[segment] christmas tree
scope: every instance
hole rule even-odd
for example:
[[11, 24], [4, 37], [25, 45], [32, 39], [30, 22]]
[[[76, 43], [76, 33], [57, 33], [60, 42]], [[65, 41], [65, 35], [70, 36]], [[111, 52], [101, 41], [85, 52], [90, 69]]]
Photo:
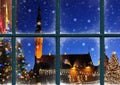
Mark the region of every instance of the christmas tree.
[[18, 83], [24, 83], [28, 82], [29, 78], [29, 74], [26, 68], [27, 64], [25, 61], [24, 52], [23, 54], [22, 46], [20, 41], [17, 41], [17, 47], [16, 49], [17, 53], [16, 51], [17, 55], [16, 53], [17, 57], [17, 75]]
[[107, 83], [116, 84], [120, 84], [120, 70], [119, 61], [116, 55], [116, 52], [113, 52], [111, 58], [110, 56], [110, 60], [105, 72], [105, 81], [109, 82]]
[[11, 56], [11, 39], [7, 38], [0, 38], [0, 84], [4, 84], [10, 82], [11, 82], [12, 72], [11, 59], [12, 59]]

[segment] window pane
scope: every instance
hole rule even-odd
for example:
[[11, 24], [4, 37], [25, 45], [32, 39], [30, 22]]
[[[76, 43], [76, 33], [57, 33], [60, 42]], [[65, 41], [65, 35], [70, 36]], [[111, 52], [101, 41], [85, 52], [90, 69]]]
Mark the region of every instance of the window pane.
[[60, 28], [61, 32], [62, 33], [99, 33], [99, 14], [100, 16], [99, 12], [100, 14], [99, 0], [61, 0], [60, 6], [61, 8], [60, 12], [61, 26], [60, 25], [61, 29]]
[[104, 80], [105, 78], [105, 83], [106, 85], [110, 84], [113, 85], [114, 84], [119, 85], [120, 83], [120, 63], [119, 65], [120, 61], [120, 51], [119, 53], [120, 49], [120, 38], [105, 38], [105, 42], [106, 54], [108, 57], [106, 58], [105, 56], [105, 60], [107, 60], [107, 62], [105, 72], [105, 76]]
[[11, 57], [12, 52], [11, 39], [9, 38], [1, 37], [0, 40], [0, 84], [6, 84], [4, 85], [10, 84], [11, 85], [12, 81], [11, 82], [12, 78], [12, 64], [11, 66], [12, 59], [12, 55]]
[[12, 22], [12, 0], [0, 0], [0, 34], [11, 34]]
[[120, 31], [120, 27], [119, 29], [120, 25], [119, 22], [120, 24], [120, 4], [119, 0], [105, 0], [105, 33], [119, 33]]
[[17, 57], [16, 55], [17, 59], [16, 71], [17, 77], [17, 83], [18, 85], [21, 84], [41, 84], [39, 85], [43, 84], [47, 85], [48, 84], [55, 84], [55, 53], [56, 55], [55, 46], [55, 39], [53, 38], [47, 38], [37, 37], [35, 38], [17, 38], [16, 47], [18, 48], [16, 49]]
[[[55, 6], [56, 0], [16, 0], [18, 1], [17, 6], [18, 6], [17, 9], [17, 32], [22, 33], [34, 33], [36, 29], [35, 28], [40, 26], [36, 26], [39, 25], [41, 26], [39, 27], [42, 28], [42, 32], [45, 33], [55, 33], [55, 20], [56, 22], [55, 15], [56, 15]], [[39, 12], [40, 10], [40, 14]]]
[[61, 40], [60, 42], [61, 46], [60, 50], [61, 56], [61, 70], [60, 68], [61, 76], [61, 85], [64, 84], [68, 84], [72, 85], [77, 83], [81, 84], [85, 83], [83, 84], [99, 84], [99, 68], [100, 70], [99, 63], [100, 61], [99, 60], [100, 56], [99, 51], [99, 38], [63, 38], [59, 39]]

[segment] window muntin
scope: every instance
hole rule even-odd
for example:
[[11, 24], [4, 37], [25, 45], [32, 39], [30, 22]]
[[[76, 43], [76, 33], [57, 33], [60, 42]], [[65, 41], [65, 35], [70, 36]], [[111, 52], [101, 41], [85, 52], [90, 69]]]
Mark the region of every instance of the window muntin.
[[[103, 67], [103, 64], [102, 64], [103, 62], [103, 57], [104, 49], [103, 45], [104, 47], [103, 43], [104, 45], [103, 41], [104, 43], [104, 38], [105, 36], [116, 37], [120, 37], [120, 35], [118, 34], [115, 33], [117, 32], [112, 32], [115, 34], [103, 34], [103, 32], [101, 31], [101, 34], [95, 35], [96, 36], [100, 37], [100, 44], [102, 45], [99, 45], [103, 47], [100, 48], [100, 55], [102, 55], [101, 58], [102, 61], [101, 62], [102, 65], [100, 67], [104, 68]], [[15, 51], [15, 50], [14, 47], [15, 49], [14, 43], [15, 45], [15, 37], [18, 36], [27, 36], [29, 35], [19, 34], [21, 35], [14, 34], [15, 25], [14, 20], [15, 22], [15, 17], [13, 16], [12, 20], [13, 19], [12, 27], [14, 28], [12, 28], [13, 34], [11, 35], [6, 35], [4, 36], [12, 37], [12, 43], [13, 47], [12, 50]], [[101, 15], [100, 16], [101, 24], [100, 22], [100, 28], [101, 26], [100, 30], [103, 30], [104, 30], [104, 23], [101, 23], [104, 22], [103, 18], [104, 20], [104, 14], [103, 9], [101, 9], [102, 8], [105, 8], [105, 6], [103, 6], [104, 0], [100, 0], [101, 4], [100, 2], [100, 7], [101, 11], [100, 12]], [[12, 61], [13, 59], [12, 64], [13, 68], [12, 66], [13, 69], [12, 74], [13, 74], [12, 78], [13, 76], [12, 82], [14, 85], [16, 81], [15, 76], [17, 76], [13, 73], [15, 73], [14, 66], [15, 68], [15, 56], [14, 58], [15, 54], [13, 51], [12, 58], [13, 58]], [[100, 77], [101, 75], [100, 79], [101, 80], [100, 83], [103, 84], [104, 83], [103, 76], [101, 76], [105, 74], [103, 74], [104, 71], [102, 70], [104, 69], [100, 70], [100, 74], [101, 72]], [[15, 10], [16, 5], [15, 7], [15, 1], [13, 0], [13, 11], [12, 9], [13, 15], [15, 15], [15, 12], [16, 8]], [[56, 38], [57, 40], [55, 41], [59, 43], [59, 39], [60, 37], [58, 32], [55, 36], [57, 36]], [[56, 24], [59, 25], [59, 17], [57, 17]], [[58, 3], [59, 4], [60, 4], [59, 1], [60, 0], [57, 0], [56, 4], [57, 2], [57, 8], [59, 9]], [[58, 57], [57, 58], [59, 59], [59, 51], [58, 53], [59, 49], [56, 49], [58, 54], [57, 55]], [[59, 84], [59, 78], [57, 78], [56, 83]], [[93, 36], [91, 35], [88, 34], [88, 35], [84, 35], [86, 37], [87, 36]], [[57, 69], [57, 73], [59, 73], [59, 69]], [[58, 31], [60, 26], [56, 26], [59, 27], [55, 29], [58, 29]], [[69, 36], [73, 36], [73, 37], [75, 36], [70, 34]], [[79, 37], [82, 36], [84, 36], [82, 35], [78, 35]], [[35, 35], [31, 35], [29, 36], [33, 36]], [[60, 66], [58, 65], [55, 66], [59, 66], [57, 68]], [[59, 12], [59, 11], [60, 10], [56, 11]], [[44, 35], [42, 36], [47, 36], [45, 35]], [[66, 36], [64, 35], [63, 35], [61, 36]], [[59, 74], [56, 75], [59, 76]], [[0, 35], [1, 36], [2, 36], [4, 35]], [[38, 36], [40, 36], [39, 34]], [[60, 45], [56, 45], [58, 46]], [[56, 47], [58, 48], [60, 47]]]

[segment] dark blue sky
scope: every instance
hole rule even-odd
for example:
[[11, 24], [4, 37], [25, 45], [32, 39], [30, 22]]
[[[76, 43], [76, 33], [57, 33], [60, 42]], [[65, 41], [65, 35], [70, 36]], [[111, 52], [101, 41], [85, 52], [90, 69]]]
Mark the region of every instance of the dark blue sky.
[[[99, 4], [99, 0], [59, 0], [61, 1], [60, 6], [60, 27], [61, 33], [99, 33], [100, 26], [99, 25], [99, 19], [100, 13], [99, 15], [100, 9]], [[79, 54], [88, 53], [88, 49], [89, 49], [93, 62], [94, 66], [98, 64], [98, 60], [100, 56], [99, 51], [100, 46], [99, 45], [99, 38], [61, 38], [60, 41], [61, 46], [60, 51], [61, 49], [61, 54], [64, 54], [66, 52], [68, 54]], [[17, 29], [19, 33], [34, 33], [34, 32], [36, 28], [36, 20], [38, 8], [38, 0], [18, 0], [18, 7], [17, 14], [18, 12], [17, 18], [18, 20]], [[116, 32], [120, 31], [120, 11], [120, 2], [117, 0], [105, 0], [105, 32]], [[56, 13], [55, 8], [56, 10], [56, 0], [40, 0], [40, 4], [42, 21], [42, 29], [44, 33], [55, 33], [55, 26], [56, 18], [55, 20]], [[33, 69], [34, 61], [34, 50], [35, 48], [34, 43], [34, 39], [32, 38], [25, 38], [20, 40], [23, 48], [26, 61], [26, 62], [30, 63], [30, 67], [28, 67], [28, 69], [29, 71], [32, 67]], [[120, 40], [118, 40], [114, 39], [112, 43], [111, 40], [112, 39], [107, 39], [106, 41], [105, 39], [106, 53], [110, 58], [111, 53], [115, 50], [117, 53], [118, 57], [120, 56], [119, 52], [120, 48], [119, 43]], [[53, 38], [46, 38], [44, 39], [43, 48], [43, 54], [47, 54], [50, 52], [53, 54], [55, 54], [55, 39]]]
[[[27, 63], [29, 63], [30, 67], [29, 66], [27, 67], [29, 71], [32, 67], [33, 69], [35, 57], [35, 47], [34, 38], [17, 38], [17, 41], [21, 42], [23, 52]], [[43, 55], [48, 54], [50, 53], [55, 55], [56, 53], [55, 48], [56, 50], [55, 44], [56, 46], [55, 42], [55, 38], [51, 38], [47, 37], [45, 39], [44, 37], [43, 44]]]
[[112, 32], [116, 33], [120, 32], [120, 1], [118, 0], [105, 0], [105, 32], [108, 33], [112, 33]]
[[70, 38], [61, 38], [60, 40], [60, 44], [61, 50], [60, 48], [61, 53], [60, 51], [61, 54], [67, 53], [65, 54], [87, 54], [89, 51], [94, 65], [98, 65], [98, 61], [100, 56], [99, 52], [100, 54], [99, 48], [100, 44], [99, 46], [99, 38], [88, 38], [90, 37], [84, 38], [72, 38], [68, 37]]
[[99, 17], [100, 13], [99, 15], [100, 9], [99, 4], [99, 0], [61, 0], [61, 6], [60, 4], [61, 8], [60, 6], [61, 10], [60, 12], [61, 22], [61, 32], [64, 33], [98, 33], [99, 31]]
[[17, 25], [18, 32], [23, 33], [34, 33], [36, 26], [36, 20], [38, 12], [38, 5], [40, 5], [41, 11], [42, 23], [42, 29], [44, 33], [49, 33], [47, 32], [51, 33], [55, 33], [55, 13], [56, 15], [55, 10], [56, 7], [55, 2], [56, 4], [55, 0], [40, 0], [40, 4], [38, 2], [38, 0], [18, 0], [18, 8], [17, 13], [18, 11], [18, 18], [17, 16], [18, 20], [18, 27]]
[[109, 58], [110, 58], [113, 51], [115, 51], [118, 58], [119, 58], [119, 63], [120, 61], [120, 38], [114, 38], [110, 37], [112, 38], [105, 38], [105, 43], [106, 53]]

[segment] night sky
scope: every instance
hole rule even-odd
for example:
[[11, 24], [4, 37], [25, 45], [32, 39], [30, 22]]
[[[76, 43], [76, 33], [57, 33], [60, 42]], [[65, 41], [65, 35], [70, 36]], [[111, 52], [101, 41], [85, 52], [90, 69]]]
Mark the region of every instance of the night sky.
[[[61, 1], [60, 6], [61, 10], [60, 11], [60, 29], [61, 33], [99, 33], [100, 27], [99, 22], [100, 24], [99, 17], [100, 8], [99, 5], [99, 0], [59, 0]], [[98, 65], [98, 60], [100, 56], [99, 52], [100, 48], [99, 42], [99, 38], [61, 38], [60, 41], [60, 53], [63, 54], [65, 53], [70, 54], [86, 54], [89, 50], [94, 65]], [[20, 33], [34, 33], [34, 32], [36, 28], [36, 20], [37, 16], [38, 6], [39, 5], [37, 0], [18, 0], [18, 8], [17, 13], [18, 13], [17, 17], [18, 21], [17, 26], [17, 32]], [[55, 14], [56, 4], [55, 0], [40, 0], [40, 4], [42, 21], [42, 27], [43, 33], [55, 33], [55, 26], [56, 18], [55, 20], [56, 12]], [[118, 9], [120, 8], [120, 2], [117, 0], [112, 0], [110, 1], [105, 1], [105, 32], [113, 32], [111, 31], [117, 32], [117, 30], [120, 30], [119, 27], [120, 27], [118, 23], [120, 22], [120, 14]], [[21, 41], [22, 46], [24, 53], [26, 61], [27, 63], [28, 61], [29, 65], [27, 68], [29, 71], [34, 65], [34, 51], [35, 47], [34, 42], [34, 38], [19, 38], [21, 39], [16, 39]], [[120, 38], [119, 40], [113, 39], [114, 40], [109, 39], [105, 39], [105, 43], [106, 53], [107, 54], [109, 58], [112, 52], [112, 51], [116, 51], [119, 58], [120, 54], [120, 46], [118, 46], [120, 42]], [[56, 50], [55, 45], [56, 47], [55, 38], [44, 38], [43, 47], [43, 54], [50, 54], [48, 53], [56, 54]], [[114, 3], [112, 2], [115, 1]]]
[[120, 1], [118, 0], [105, 0], [105, 33], [116, 33], [120, 32]]
[[105, 38], [105, 44], [106, 54], [108, 57], [109, 59], [111, 56], [113, 51], [115, 51], [117, 56], [119, 60], [119, 64], [120, 62], [120, 38]]
[[17, 12], [18, 14], [17, 18], [18, 20], [18, 24], [17, 29], [19, 33], [33, 33], [35, 32], [36, 24], [36, 20], [38, 12], [38, 6], [40, 5], [41, 12], [42, 22], [42, 27], [43, 33], [55, 33], [55, 13], [56, 15], [55, 11], [56, 13], [55, 9], [56, 7], [55, 2], [56, 4], [55, 0], [40, 0], [40, 4], [39, 5], [38, 0], [18, 0], [18, 8]]
[[87, 54], [89, 51], [94, 65], [98, 65], [98, 61], [100, 56], [99, 52], [100, 54], [99, 48], [100, 44], [99, 46], [99, 38], [91, 38], [87, 37], [89, 38], [61, 38], [60, 40], [61, 50], [60, 48], [61, 54], [67, 53], [65, 54]]
[[99, 0], [61, 0], [61, 11], [60, 15], [61, 19], [61, 33], [99, 33], [99, 15], [100, 9], [99, 4]]
[[[26, 66], [28, 70], [29, 70], [34, 67], [35, 53], [35, 47], [34, 38], [17, 38], [17, 41], [20, 42], [21, 42], [22, 48], [25, 58], [26, 62], [29, 63], [28, 66]], [[43, 41], [43, 55], [47, 54], [48, 55], [50, 53], [54, 55], [56, 54], [55, 48], [56, 50], [55, 44], [56, 46], [55, 42], [55, 38], [53, 38], [45, 37]]]

